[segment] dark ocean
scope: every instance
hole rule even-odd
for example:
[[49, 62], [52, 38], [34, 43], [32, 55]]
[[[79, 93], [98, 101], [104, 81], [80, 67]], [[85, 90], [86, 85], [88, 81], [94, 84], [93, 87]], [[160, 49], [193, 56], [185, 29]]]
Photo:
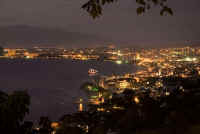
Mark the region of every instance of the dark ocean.
[[49, 116], [51, 120], [56, 120], [63, 115], [67, 113], [77, 112], [77, 105], [75, 102], [80, 98], [87, 98], [87, 94], [82, 90], [80, 88], [81, 84], [91, 79], [88, 75], [88, 69], [93, 68], [98, 70], [100, 75], [122, 74], [129, 72], [136, 72], [136, 66], [129, 64], [123, 64], [119, 65], [115, 63], [111, 62], [84, 61], [60, 60], [28, 60], [16, 59], [12, 60], [4, 59], [0, 59], [0, 89], [7, 92], [11, 92], [15, 90], [22, 90], [26, 89], [31, 97], [31, 101], [30, 112], [26, 119], [27, 120], [38, 121], [40, 116]]

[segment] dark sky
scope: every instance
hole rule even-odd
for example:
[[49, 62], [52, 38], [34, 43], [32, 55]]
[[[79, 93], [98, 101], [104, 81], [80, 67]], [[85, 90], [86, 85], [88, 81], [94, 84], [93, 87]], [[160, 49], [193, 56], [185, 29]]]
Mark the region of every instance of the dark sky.
[[67, 31], [93, 35], [102, 37], [103, 38], [110, 39], [112, 43], [129, 45], [140, 44], [146, 45], [146, 46], [154, 44], [158, 45], [169, 44], [177, 44], [182, 43], [187, 40], [191, 40], [194, 42], [199, 42], [200, 38], [200, 0], [168, 0], [168, 4], [174, 11], [174, 16], [161, 17], [159, 14], [159, 7], [157, 7], [145, 14], [141, 16], [137, 16], [135, 11], [137, 6], [134, 0], [120, 0], [116, 3], [105, 7], [104, 13], [102, 17], [98, 19], [94, 20], [90, 17], [88, 15], [85, 11], [80, 8], [83, 3], [88, 0], [0, 0], [0, 26], [2, 27], [16, 25], [27, 25], [43, 27], [54, 28], [61, 28]]

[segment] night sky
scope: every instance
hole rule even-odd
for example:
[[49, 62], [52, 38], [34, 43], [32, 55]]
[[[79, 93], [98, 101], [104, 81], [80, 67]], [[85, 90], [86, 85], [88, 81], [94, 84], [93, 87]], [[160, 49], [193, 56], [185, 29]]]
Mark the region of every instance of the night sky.
[[[192, 43], [200, 43], [200, 4], [200, 0], [168, 0], [168, 5], [174, 10], [174, 16], [163, 17], [159, 15], [159, 7], [156, 7], [140, 17], [136, 13], [137, 6], [134, 0], [120, 0], [116, 3], [105, 7], [103, 16], [95, 20], [90, 17], [87, 12], [81, 9], [81, 5], [88, 0], [0, 0], [0, 28], [7, 28], [8, 34], [4, 34], [9, 37], [9, 28], [11, 29], [18, 26], [31, 26], [30, 30], [38, 27], [43, 28], [50, 29], [50, 32], [56, 32], [56, 29], [61, 29], [68, 32], [68, 34], [73, 33], [78, 33], [75, 40], [89, 40], [90, 37], [99, 40], [104, 40], [103, 45], [107, 43], [114, 43], [121, 46], [124, 45], [136, 45], [140, 44], [146, 46], [166, 46], [170, 44], [178, 45], [187, 41], [192, 41]], [[0, 36], [0, 41], [5, 42], [2, 38], [8, 38]], [[59, 41], [60, 38], [56, 38], [54, 42]], [[20, 30], [16, 31], [20, 34]], [[67, 45], [71, 45], [69, 41]], [[15, 37], [15, 39], [19, 37]]]

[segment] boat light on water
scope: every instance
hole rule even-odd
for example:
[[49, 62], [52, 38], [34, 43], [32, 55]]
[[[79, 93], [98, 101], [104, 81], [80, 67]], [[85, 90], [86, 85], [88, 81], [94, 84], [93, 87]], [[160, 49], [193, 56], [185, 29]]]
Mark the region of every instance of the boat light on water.
[[92, 69], [92, 68], [88, 70], [88, 74], [90, 75], [94, 75], [98, 73], [98, 70], [94, 69]]

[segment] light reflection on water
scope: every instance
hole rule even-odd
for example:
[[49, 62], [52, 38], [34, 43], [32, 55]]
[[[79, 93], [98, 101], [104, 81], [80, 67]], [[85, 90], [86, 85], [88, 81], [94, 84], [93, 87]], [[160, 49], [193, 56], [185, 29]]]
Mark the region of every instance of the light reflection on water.
[[122, 65], [118, 65], [114, 63], [110, 62], [81, 61], [59, 60], [9, 60], [1, 59], [0, 62], [1, 69], [0, 70], [0, 87], [3, 91], [10, 92], [16, 90], [22, 90], [27, 89], [31, 97], [31, 102], [30, 113], [27, 119], [38, 120], [40, 116], [48, 116], [54, 120], [58, 119], [62, 115], [67, 113], [71, 113], [77, 111], [78, 106], [76, 102], [80, 97], [87, 101], [88, 95], [86, 92], [80, 89], [81, 84], [91, 79], [88, 75], [88, 69], [93, 68], [97, 69], [101, 75], [120, 74], [130, 72], [135, 72], [135, 66], [126, 64]]

